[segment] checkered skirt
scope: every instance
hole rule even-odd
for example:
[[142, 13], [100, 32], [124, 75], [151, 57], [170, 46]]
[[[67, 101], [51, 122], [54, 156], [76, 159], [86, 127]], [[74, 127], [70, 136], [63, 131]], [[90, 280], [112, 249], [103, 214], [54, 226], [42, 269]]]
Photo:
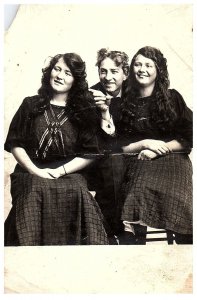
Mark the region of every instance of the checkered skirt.
[[187, 154], [171, 154], [169, 155], [160, 157], [154, 160], [147, 161], [139, 160], [135, 157], [128, 157], [126, 162], [128, 167], [121, 193], [122, 205], [122, 212], [121, 219], [129, 221], [141, 221], [151, 227], [167, 229], [183, 234], [192, 234], [192, 164]]
[[11, 174], [11, 180], [12, 208], [5, 223], [5, 246], [16, 246], [21, 245], [25, 246], [48, 245], [104, 245], [108, 244], [108, 240], [104, 224], [104, 220], [98, 205], [88, 190], [85, 178], [80, 174], [72, 174], [53, 180], [38, 177], [25, 172], [15, 172]]

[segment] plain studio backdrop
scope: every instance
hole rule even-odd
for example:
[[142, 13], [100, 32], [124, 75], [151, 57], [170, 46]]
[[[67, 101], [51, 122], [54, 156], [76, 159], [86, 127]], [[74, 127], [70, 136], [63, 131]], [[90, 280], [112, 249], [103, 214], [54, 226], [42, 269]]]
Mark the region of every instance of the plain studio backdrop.
[[[193, 48], [192, 9], [192, 4], [135, 4], [124, 3], [88, 4], [29, 4], [21, 5], [11, 26], [5, 33], [4, 46], [4, 136], [6, 136], [11, 119], [24, 98], [36, 94], [41, 82], [41, 70], [47, 62], [49, 57], [58, 53], [75, 52], [79, 54], [86, 63], [87, 71], [87, 79], [90, 86], [98, 81], [98, 71], [95, 65], [97, 52], [100, 48], [107, 47], [113, 50], [121, 50], [126, 52], [131, 59], [139, 48], [149, 45], [159, 48], [167, 59], [171, 85], [169, 86], [178, 90], [183, 96], [188, 106], [192, 108], [193, 87], [192, 52]], [[64, 247], [56, 247], [56, 255], [53, 252], [53, 247], [34, 248], [34, 250], [21, 247], [17, 249], [5, 249], [5, 259], [7, 271], [5, 279], [6, 292], [28, 293], [39, 292], [66, 292], [70, 293], [77, 292], [139, 292], [146, 293], [155, 291], [160, 292], [181, 292], [191, 275], [192, 265], [191, 247], [182, 246], [181, 254], [176, 246], [169, 252], [169, 247], [155, 248], [133, 248], [132, 255], [127, 251], [127, 247], [122, 246], [117, 257], [117, 251], [113, 252], [107, 247], [98, 251], [103, 251], [96, 266], [92, 247], [80, 249], [81, 258], [88, 253], [92, 263], [88, 266], [90, 271], [96, 268], [98, 272], [102, 272], [102, 284], [98, 283], [97, 278], [81, 275], [83, 279], [81, 284], [77, 281], [72, 285], [75, 278], [70, 271], [73, 267], [68, 258], [63, 256], [69, 276], [66, 282], [53, 275], [57, 267], [61, 267], [61, 262], [54, 259], [60, 251], [58, 259], [62, 257]], [[9, 153], [5, 153], [5, 218], [8, 214], [11, 204], [9, 175], [13, 170], [15, 162]], [[16, 256], [28, 260], [32, 255], [33, 250], [37, 258], [41, 255], [40, 260], [39, 278], [33, 275], [38, 271], [32, 261], [31, 269], [25, 269], [24, 265]], [[144, 262], [150, 261], [148, 257], [155, 251], [159, 251], [160, 255], [155, 260], [150, 273], [150, 268], [145, 268], [142, 276], [148, 276], [147, 281], [141, 284], [142, 280], [139, 270], [143, 269]], [[47, 274], [47, 280], [43, 280], [46, 274], [47, 256], [54, 263], [53, 272]], [[78, 256], [78, 250], [67, 246], [66, 253]], [[117, 263], [116, 268], [110, 264], [113, 257]], [[107, 265], [106, 273], [101, 267], [104, 261]], [[167, 266], [172, 262], [172, 268], [169, 275]], [[122, 284], [118, 281], [119, 275], [124, 277]], [[134, 283], [133, 279], [136, 273], [138, 277]], [[127, 262], [120, 260], [128, 256]], [[138, 265], [133, 262], [140, 258]], [[63, 270], [57, 269], [64, 276]], [[76, 264], [83, 263], [80, 259]], [[112, 279], [107, 282], [108, 276]], [[125, 267], [126, 273], [122, 273]], [[18, 278], [18, 282], [12, 278]]]

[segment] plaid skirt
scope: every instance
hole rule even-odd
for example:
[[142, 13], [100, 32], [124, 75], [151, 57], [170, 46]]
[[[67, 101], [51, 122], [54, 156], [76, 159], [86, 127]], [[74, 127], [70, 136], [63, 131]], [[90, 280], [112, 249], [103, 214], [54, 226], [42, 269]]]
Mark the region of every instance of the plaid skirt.
[[5, 222], [5, 246], [14, 246], [63, 245], [104, 245], [109, 244], [102, 214], [98, 205], [88, 190], [85, 178], [80, 174], [72, 174], [53, 180], [38, 177], [25, 172], [15, 172], [11, 174], [11, 184], [12, 206], [11, 210]]
[[122, 188], [121, 195], [123, 201], [122, 206], [121, 220], [133, 222], [140, 221], [153, 228], [160, 228], [169, 230], [183, 234], [192, 234], [192, 180], [192, 164], [187, 154], [171, 154], [166, 156], [162, 156], [156, 159], [148, 161], [146, 160], [138, 160], [136, 156], [127, 158], [127, 170]]

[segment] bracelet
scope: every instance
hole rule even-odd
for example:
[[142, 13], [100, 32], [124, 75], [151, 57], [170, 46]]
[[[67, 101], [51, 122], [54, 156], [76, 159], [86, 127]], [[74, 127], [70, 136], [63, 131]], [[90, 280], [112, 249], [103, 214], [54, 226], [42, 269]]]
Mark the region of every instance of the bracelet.
[[63, 169], [64, 169], [64, 173], [66, 173], [63, 175], [69, 175], [67, 173], [64, 165], [62, 165]]

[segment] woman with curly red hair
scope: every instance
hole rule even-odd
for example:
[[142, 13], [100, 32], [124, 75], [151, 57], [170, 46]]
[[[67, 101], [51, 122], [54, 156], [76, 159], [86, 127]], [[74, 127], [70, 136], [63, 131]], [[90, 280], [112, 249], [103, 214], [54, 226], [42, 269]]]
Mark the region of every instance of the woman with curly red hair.
[[189, 156], [192, 146], [192, 111], [187, 107], [183, 98], [179, 92], [174, 89], [169, 89], [169, 79], [167, 67], [167, 61], [159, 49], [147, 46], [140, 49], [134, 56], [131, 62], [128, 80], [129, 81], [124, 102], [122, 106], [122, 116], [119, 128], [120, 139], [123, 146], [123, 152], [128, 154], [126, 160], [127, 170], [122, 188], [121, 199], [123, 199], [121, 214], [125, 229], [123, 234], [120, 238], [121, 243], [128, 243], [135, 244], [135, 234], [133, 224], [137, 223], [143, 225], [155, 228], [161, 228], [174, 232], [176, 243], [192, 243], [192, 165]]

